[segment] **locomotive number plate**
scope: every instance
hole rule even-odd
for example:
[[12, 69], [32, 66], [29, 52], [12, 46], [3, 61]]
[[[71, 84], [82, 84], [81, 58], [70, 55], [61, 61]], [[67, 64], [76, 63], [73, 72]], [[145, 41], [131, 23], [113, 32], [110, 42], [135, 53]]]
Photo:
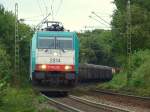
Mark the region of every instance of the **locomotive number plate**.
[[58, 58], [50, 58], [50, 63], [60, 63], [62, 61]]

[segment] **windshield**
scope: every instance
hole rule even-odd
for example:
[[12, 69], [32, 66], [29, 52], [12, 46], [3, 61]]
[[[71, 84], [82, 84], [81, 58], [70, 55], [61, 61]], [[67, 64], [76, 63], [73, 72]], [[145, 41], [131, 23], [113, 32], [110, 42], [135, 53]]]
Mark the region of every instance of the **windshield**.
[[57, 49], [61, 49], [68, 50], [73, 49], [73, 45], [72, 38], [57, 37], [53, 37], [52, 39], [52, 37], [48, 38], [47, 36], [47, 38], [43, 37], [40, 37], [38, 40], [38, 48], [45, 49], [43, 48], [48, 49], [55, 49], [53, 48]]
[[57, 44], [55, 45], [57, 45], [56, 48], [61, 49], [65, 49], [70, 50], [68, 49], [73, 49], [72, 38], [57, 38], [56, 41]]
[[50, 49], [55, 48], [55, 42], [54, 38], [39, 38], [38, 41], [38, 48], [52, 48]]

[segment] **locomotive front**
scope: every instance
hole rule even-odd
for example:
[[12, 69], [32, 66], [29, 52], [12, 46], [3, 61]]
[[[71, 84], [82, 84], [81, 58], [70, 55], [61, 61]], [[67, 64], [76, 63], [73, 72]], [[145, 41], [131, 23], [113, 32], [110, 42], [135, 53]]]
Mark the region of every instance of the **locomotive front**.
[[61, 85], [74, 85], [77, 80], [78, 72], [78, 51], [79, 53], [78, 44], [78, 38], [76, 34], [77, 33], [72, 32], [58, 31], [37, 31], [32, 39], [32, 51], [31, 49], [32, 54], [31, 59], [32, 60], [31, 63], [32, 67], [31, 74], [32, 81], [35, 83], [48, 82], [52, 84]]

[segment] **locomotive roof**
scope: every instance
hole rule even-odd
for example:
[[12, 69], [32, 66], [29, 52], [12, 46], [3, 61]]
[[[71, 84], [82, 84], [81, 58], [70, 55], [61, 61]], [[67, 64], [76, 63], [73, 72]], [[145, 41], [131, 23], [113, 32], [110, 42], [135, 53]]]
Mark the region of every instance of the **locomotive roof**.
[[68, 37], [72, 37], [76, 35], [76, 33], [74, 32], [68, 32], [62, 31], [64, 32], [60, 31], [59, 32], [57, 31], [58, 32], [52, 31], [39, 31], [34, 34], [38, 34], [37, 35], [42, 37], [43, 35], [43, 37], [56, 36], [61, 36], [59, 37], [63, 36]]

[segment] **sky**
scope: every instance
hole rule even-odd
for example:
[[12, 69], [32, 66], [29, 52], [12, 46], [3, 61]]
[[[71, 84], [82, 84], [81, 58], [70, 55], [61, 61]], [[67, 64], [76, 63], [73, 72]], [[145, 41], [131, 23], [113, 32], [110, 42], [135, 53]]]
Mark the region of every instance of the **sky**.
[[[103, 29], [109, 29], [110, 25], [108, 23], [110, 23], [112, 19], [111, 17], [116, 7], [115, 6], [112, 2], [114, 1], [112, 0], [0, 0], [0, 4], [4, 4], [3, 5], [6, 9], [7, 10], [14, 12], [16, 2], [18, 3], [18, 7], [19, 13], [18, 11], [19, 19], [25, 19], [25, 21], [24, 22], [32, 26], [36, 26], [48, 13], [52, 13], [53, 11], [53, 17], [55, 21], [61, 21], [66, 29], [73, 31], [78, 31], [92, 29], [96, 28]], [[96, 14], [102, 18], [103, 19], [101, 19], [97, 17], [93, 14], [90, 12], [95, 12]], [[50, 15], [48, 19], [51, 20], [52, 20], [52, 15]], [[105, 22], [103, 20], [107, 21], [107, 23]], [[92, 16], [92, 18], [88, 17], [91, 16]], [[94, 20], [97, 19], [98, 21]], [[91, 19], [94, 18], [96, 19]]]

